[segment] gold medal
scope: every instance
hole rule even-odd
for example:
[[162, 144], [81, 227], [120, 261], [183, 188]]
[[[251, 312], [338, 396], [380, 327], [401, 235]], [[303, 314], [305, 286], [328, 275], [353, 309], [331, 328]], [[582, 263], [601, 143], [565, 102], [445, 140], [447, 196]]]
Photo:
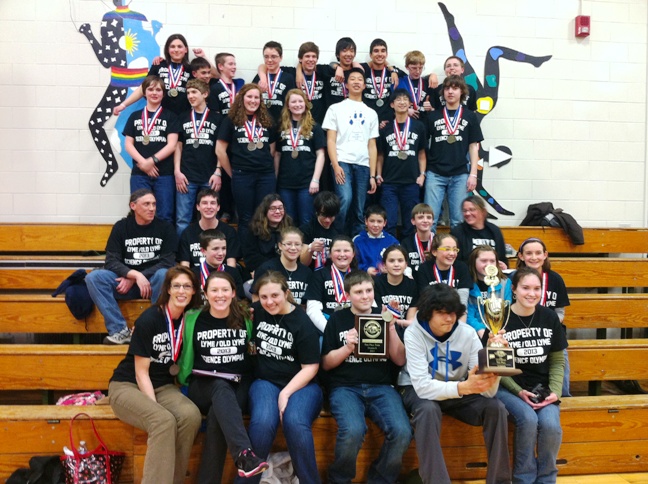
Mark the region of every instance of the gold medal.
[[169, 369], [169, 374], [170, 372], [171, 376], [177, 376], [179, 372], [179, 366], [175, 363], [171, 365]]
[[293, 159], [297, 159], [299, 155], [299, 152], [297, 151], [292, 151], [291, 156]]
[[456, 142], [456, 138], [455, 135], [449, 135], [447, 138], [447, 142], [450, 144], [452, 144]]
[[408, 156], [406, 151], [402, 150], [398, 152], [398, 159], [402, 160], [406, 160]]
[[259, 141], [257, 141], [256, 144], [256, 148], [260, 150], [261, 148], [262, 150], [264, 146], [263, 142]]
[[169, 90], [168, 93], [170, 97], [177, 97], [178, 95], [178, 90], [175, 88], [173, 88]]
[[255, 151], [256, 149], [256, 144], [252, 142], [249, 142], [247, 145], [247, 149], [250, 151]]
[[150, 137], [148, 135], [144, 135], [142, 140], [142, 144], [144, 145], [148, 145], [150, 142]]

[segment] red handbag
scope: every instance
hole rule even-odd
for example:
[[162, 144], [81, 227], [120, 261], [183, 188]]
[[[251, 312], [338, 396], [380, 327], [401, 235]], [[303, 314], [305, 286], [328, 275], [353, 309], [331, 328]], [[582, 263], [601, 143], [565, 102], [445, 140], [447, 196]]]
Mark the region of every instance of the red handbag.
[[[66, 484], [114, 484], [118, 483], [120, 474], [123, 466], [126, 454], [118, 451], [109, 451], [96, 429], [93, 419], [87, 413], [79, 413], [73, 417], [70, 423], [70, 448], [74, 455], [72, 456], [65, 455], [60, 457], [65, 477]], [[99, 443], [98, 447], [85, 453], [81, 454], [75, 446], [73, 440], [73, 425], [75, 420], [81, 416], [86, 416], [92, 425], [94, 433]]]

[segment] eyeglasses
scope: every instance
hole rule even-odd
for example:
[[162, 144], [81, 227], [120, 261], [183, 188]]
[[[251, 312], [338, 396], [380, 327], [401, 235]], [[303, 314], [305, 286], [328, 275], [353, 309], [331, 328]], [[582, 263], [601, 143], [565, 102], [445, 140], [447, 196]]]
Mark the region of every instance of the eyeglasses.
[[300, 242], [293, 242], [283, 243], [282, 241], [282, 245], [285, 247], [292, 248], [298, 248], [302, 247], [303, 244]]
[[170, 286], [172, 290], [177, 291], [178, 291], [181, 289], [186, 290], [184, 291], [189, 291], [193, 289], [193, 285], [191, 284], [173, 284]]
[[449, 247], [445, 246], [447, 247], [440, 247], [437, 249], [436, 250], [444, 252], [450, 252], [459, 253], [460, 251], [460, 249], [456, 247]]
[[284, 212], [284, 210], [285, 210], [283, 206], [277, 207], [272, 207], [272, 206], [268, 208], [269, 213], [270, 212], [278, 212], [276, 213]]

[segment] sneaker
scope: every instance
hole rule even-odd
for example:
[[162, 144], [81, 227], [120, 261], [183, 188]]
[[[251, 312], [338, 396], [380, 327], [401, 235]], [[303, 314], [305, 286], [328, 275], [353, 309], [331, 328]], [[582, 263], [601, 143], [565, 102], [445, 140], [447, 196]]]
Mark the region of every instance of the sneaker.
[[129, 344], [131, 340], [131, 332], [129, 328], [125, 328], [119, 332], [112, 335], [109, 335], [104, 338], [103, 343], [109, 345], [116, 345]]
[[240, 452], [236, 461], [236, 466], [238, 469], [238, 476], [247, 478], [264, 472], [269, 466], [267, 462], [261, 459], [249, 448]]

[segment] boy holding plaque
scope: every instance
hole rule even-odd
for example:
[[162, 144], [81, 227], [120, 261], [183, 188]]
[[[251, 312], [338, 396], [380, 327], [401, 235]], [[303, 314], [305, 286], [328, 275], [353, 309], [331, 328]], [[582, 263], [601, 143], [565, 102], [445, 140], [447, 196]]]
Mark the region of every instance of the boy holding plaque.
[[[407, 361], [399, 376], [400, 391], [407, 411], [413, 415], [412, 421], [419, 461], [419, 473], [424, 483], [449, 484], [450, 480], [444, 460], [440, 442], [441, 422], [442, 413], [446, 413], [470, 425], [482, 427], [488, 455], [486, 483], [507, 483], [511, 481], [511, 472], [509, 460], [507, 412], [502, 403], [494, 397], [498, 389], [500, 378], [492, 373], [477, 374], [478, 353], [482, 345], [475, 331], [466, 324], [460, 324], [457, 319], [466, 311], [456, 290], [445, 284], [436, 284], [423, 290], [418, 301], [418, 311], [416, 319], [408, 328], [404, 336]], [[491, 335], [491, 340], [505, 341], [501, 335]]]
[[367, 482], [396, 482], [400, 472], [402, 457], [409, 445], [412, 435], [410, 424], [398, 394], [391, 383], [394, 370], [405, 363], [404, 346], [397, 334], [393, 323], [384, 322], [379, 314], [365, 326], [372, 325], [379, 329], [370, 334], [371, 344], [381, 339], [386, 355], [376, 357], [357, 357], [356, 346], [366, 344], [369, 331], [361, 331], [361, 336], [355, 328], [357, 316], [371, 314], [374, 301], [373, 279], [366, 272], [357, 270], [350, 273], [344, 280], [344, 289], [351, 306], [332, 313], [324, 332], [322, 351], [322, 368], [328, 372], [330, 380], [330, 408], [338, 426], [334, 458], [328, 476], [328, 483], [349, 483], [355, 477], [357, 455], [367, 430], [365, 417], [372, 419], [386, 435], [379, 457], [370, 465]]

